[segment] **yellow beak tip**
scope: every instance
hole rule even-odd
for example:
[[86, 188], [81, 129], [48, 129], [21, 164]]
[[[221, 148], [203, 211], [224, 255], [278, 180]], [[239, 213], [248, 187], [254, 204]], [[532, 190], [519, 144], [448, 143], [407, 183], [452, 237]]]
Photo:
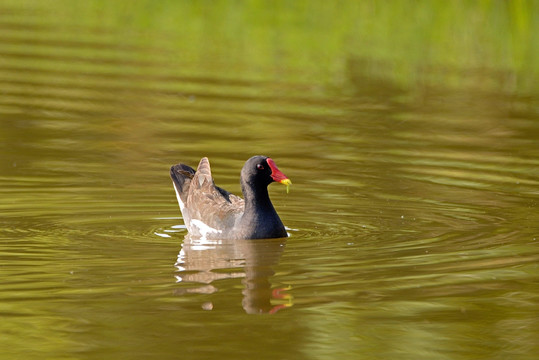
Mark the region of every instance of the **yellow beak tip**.
[[288, 194], [289, 192], [290, 185], [292, 184], [292, 183], [290, 179], [284, 179], [280, 181], [281, 184], [286, 185], [286, 190]]

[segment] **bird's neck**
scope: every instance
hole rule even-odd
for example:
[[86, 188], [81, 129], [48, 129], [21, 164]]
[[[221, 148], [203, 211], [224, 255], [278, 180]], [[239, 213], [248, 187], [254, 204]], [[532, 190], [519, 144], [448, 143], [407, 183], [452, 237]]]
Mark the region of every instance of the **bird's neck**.
[[252, 239], [257, 238], [280, 237], [287, 237], [286, 231], [270, 200], [268, 193], [267, 186], [255, 187], [247, 183], [242, 183], [242, 188], [245, 204], [244, 212], [240, 220], [240, 227], [244, 233], [242, 233], [242, 237]]
[[260, 215], [263, 214], [276, 214], [275, 210], [270, 200], [267, 187], [265, 186], [254, 187], [246, 183], [242, 183], [242, 192], [244, 197], [245, 205], [245, 210], [244, 214]]

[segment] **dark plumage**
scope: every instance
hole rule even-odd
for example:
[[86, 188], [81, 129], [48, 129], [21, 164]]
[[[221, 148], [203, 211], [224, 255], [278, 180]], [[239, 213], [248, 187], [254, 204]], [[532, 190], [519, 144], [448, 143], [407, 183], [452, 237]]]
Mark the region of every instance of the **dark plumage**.
[[193, 236], [208, 239], [250, 239], [287, 237], [287, 233], [269, 198], [267, 187], [271, 182], [276, 181], [288, 186], [291, 182], [276, 166], [272, 159], [264, 156], [255, 156], [247, 160], [242, 169], [240, 180], [244, 199], [214, 185], [209, 162], [207, 158], [202, 158], [196, 171], [187, 165], [179, 164], [172, 166], [170, 173], [185, 224], [189, 232]]

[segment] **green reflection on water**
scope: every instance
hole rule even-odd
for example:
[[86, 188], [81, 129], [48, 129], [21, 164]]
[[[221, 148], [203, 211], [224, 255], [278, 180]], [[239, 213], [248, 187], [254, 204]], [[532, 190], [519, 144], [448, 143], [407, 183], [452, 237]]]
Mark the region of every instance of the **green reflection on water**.
[[[252, 1], [231, 3], [227, 1], [193, 1], [161, 2], [147, 1], [115, 2], [94, 0], [81, 2], [66, 1], [44, 2], [26, 1], [4, 2], [3, 49], [15, 57], [21, 46], [34, 46], [34, 51], [44, 57], [42, 66], [47, 63], [47, 57], [63, 58], [82, 68], [104, 68], [105, 62], [127, 61], [163, 74], [170, 69], [170, 59], [176, 59], [187, 65], [191, 73], [203, 74], [216, 73], [221, 75], [224, 68], [238, 72], [233, 78], [249, 77], [292, 80], [306, 79], [341, 84], [348, 59], [368, 59], [364, 64], [371, 72], [408, 86], [427, 75], [432, 81], [455, 85], [468, 80], [455, 75], [464, 67], [471, 69], [492, 69], [515, 72], [519, 90], [536, 88], [538, 48], [537, 43], [537, 3], [533, 1], [502, 2], [498, 1], [440, 1], [344, 2], [303, 1], [285, 2]], [[131, 66], [121, 66], [115, 73], [135, 70]], [[99, 59], [93, 57], [97, 50], [100, 54]]]

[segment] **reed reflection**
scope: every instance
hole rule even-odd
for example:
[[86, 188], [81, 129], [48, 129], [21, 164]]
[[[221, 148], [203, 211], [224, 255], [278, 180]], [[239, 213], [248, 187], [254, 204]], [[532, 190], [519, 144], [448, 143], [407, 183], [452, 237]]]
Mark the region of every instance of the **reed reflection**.
[[[242, 306], [246, 313], [252, 314], [267, 313], [272, 314], [284, 308], [292, 306], [292, 296], [286, 292], [289, 288], [273, 288], [270, 279], [275, 273], [274, 269], [280, 258], [286, 244], [286, 239], [231, 240], [204, 240], [187, 235], [184, 240], [175, 265], [178, 270], [176, 277], [177, 282], [195, 283], [200, 285], [176, 291], [177, 294], [192, 293], [215, 293], [218, 289], [214, 283], [218, 280], [236, 278], [243, 278], [242, 283], [244, 284]], [[204, 304], [204, 309], [211, 309], [214, 304]]]

